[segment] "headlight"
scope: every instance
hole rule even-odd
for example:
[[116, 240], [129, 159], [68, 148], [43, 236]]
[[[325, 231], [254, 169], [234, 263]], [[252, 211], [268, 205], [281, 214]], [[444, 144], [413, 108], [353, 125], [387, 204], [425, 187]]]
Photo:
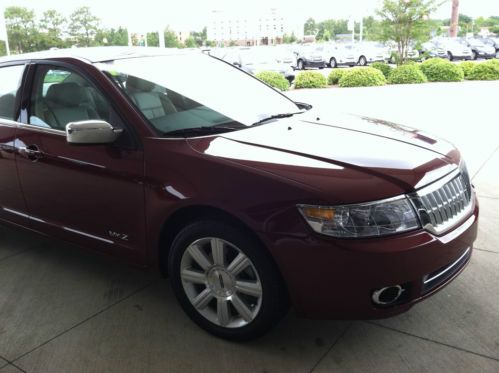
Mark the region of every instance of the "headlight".
[[324, 206], [302, 205], [297, 206], [302, 215], [314, 231], [323, 234], [336, 237], [349, 238], [359, 238], [366, 237], [381, 236], [413, 230], [420, 227], [418, 218], [410, 202], [405, 196], [374, 202], [348, 205], [334, 206]]

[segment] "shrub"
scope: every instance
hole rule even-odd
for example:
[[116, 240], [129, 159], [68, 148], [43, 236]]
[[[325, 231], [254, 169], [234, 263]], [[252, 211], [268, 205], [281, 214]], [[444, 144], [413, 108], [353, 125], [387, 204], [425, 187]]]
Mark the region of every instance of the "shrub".
[[306, 71], [298, 73], [295, 79], [295, 88], [322, 88], [327, 86], [327, 81], [325, 77], [322, 73], [315, 71]]
[[411, 64], [407, 65], [402, 65], [396, 68], [392, 71], [388, 80], [390, 84], [416, 84], [423, 83], [427, 81], [426, 76], [422, 72], [417, 65]]
[[363, 68], [359, 68], [351, 69], [345, 72], [339, 81], [339, 87], [358, 87], [377, 86], [381, 86], [386, 84], [386, 79], [381, 71], [371, 67], [367, 67]]
[[465, 62], [461, 62], [459, 65], [463, 71], [464, 75], [464, 78], [467, 79], [469, 78], [469, 75], [471, 71], [476, 64], [475, 62], [469, 61], [463, 61]]
[[261, 80], [267, 84], [282, 91], [286, 91], [289, 87], [289, 83], [287, 79], [281, 74], [277, 72], [267, 71], [263, 71], [256, 74], [255, 73], [255, 77]]
[[454, 64], [447, 60], [438, 58], [433, 58], [428, 60], [427, 60], [420, 65], [421, 70], [425, 75], [429, 81], [436, 82], [447, 82], [462, 81], [464, 78], [464, 72], [458, 65]]
[[499, 80], [499, 61], [490, 60], [486, 62], [480, 63], [475, 65], [469, 73], [468, 78], [470, 80]]
[[371, 64], [371, 67], [377, 69], [381, 71], [385, 77], [386, 78], [388, 79], [393, 69], [391, 66], [385, 63], [381, 62], [375, 62]]
[[336, 85], [340, 82], [339, 81], [346, 71], [348, 71], [351, 69], [341, 68], [336, 68], [331, 71], [328, 77], [328, 84], [331, 85]]

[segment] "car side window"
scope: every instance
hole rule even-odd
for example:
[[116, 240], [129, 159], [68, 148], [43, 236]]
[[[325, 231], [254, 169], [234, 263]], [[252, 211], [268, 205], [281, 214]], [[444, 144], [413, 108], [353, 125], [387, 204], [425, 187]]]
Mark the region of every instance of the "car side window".
[[103, 120], [109, 122], [111, 109], [107, 100], [87, 80], [77, 73], [61, 68], [41, 66], [37, 69], [32, 92], [29, 119], [29, 123], [36, 126], [44, 127], [64, 131], [67, 123], [94, 119]]
[[0, 118], [10, 120], [17, 120], [15, 111], [16, 107], [16, 98], [18, 94], [25, 65], [16, 65], [14, 66], [0, 67]]

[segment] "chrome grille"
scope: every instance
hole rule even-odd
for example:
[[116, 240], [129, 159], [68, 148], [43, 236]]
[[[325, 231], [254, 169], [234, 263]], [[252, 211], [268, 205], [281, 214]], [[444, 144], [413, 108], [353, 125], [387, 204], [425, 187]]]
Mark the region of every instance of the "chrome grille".
[[471, 211], [472, 207], [472, 191], [470, 181], [466, 171], [462, 172], [457, 170], [441, 180], [424, 188], [409, 196], [419, 215], [421, 221], [424, 228], [432, 233], [439, 234], [452, 227]]

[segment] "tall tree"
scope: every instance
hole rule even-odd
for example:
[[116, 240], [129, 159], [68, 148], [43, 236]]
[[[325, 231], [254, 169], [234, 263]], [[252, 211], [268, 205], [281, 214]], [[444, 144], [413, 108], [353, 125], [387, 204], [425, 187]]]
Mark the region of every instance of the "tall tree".
[[177, 36], [174, 31], [171, 30], [167, 27], [164, 31], [164, 33], [165, 47], [170, 48], [176, 48], [180, 47], [180, 44], [178, 40]]
[[39, 45], [40, 49], [48, 49], [54, 47], [64, 47], [65, 43], [63, 39], [63, 35], [66, 22], [66, 20], [64, 16], [55, 10], [48, 10], [43, 13], [43, 15], [38, 25], [40, 33], [39, 38]]
[[120, 46], [128, 46], [128, 34], [126, 28], [120, 27], [116, 29], [112, 28], [108, 29], [102, 29], [98, 30], [95, 36], [94, 40], [97, 45]]
[[38, 37], [38, 33], [35, 21], [35, 16], [34, 11], [23, 7], [13, 6], [5, 9], [5, 22], [11, 50], [16, 53], [23, 53], [37, 50]]
[[394, 40], [397, 44], [400, 62], [404, 63], [407, 58], [408, 47], [411, 42], [416, 41], [420, 41], [429, 35], [429, 15], [438, 8], [435, 0], [384, 0], [381, 9], [377, 10], [377, 14], [382, 20], [381, 24], [382, 30], [381, 29], [382, 38], [386, 40]]
[[69, 34], [72, 38], [73, 42], [81, 46], [90, 46], [95, 44], [95, 36], [99, 30], [100, 19], [92, 14], [91, 14], [89, 6], [85, 6], [77, 9], [70, 15], [69, 30]]
[[458, 32], [459, 16], [459, 0], [452, 0], [452, 8], [451, 15], [450, 28], [449, 32], [451, 37], [456, 37]]
[[317, 26], [316, 21], [312, 18], [308, 18], [304, 25], [304, 34], [307, 35], [316, 35], [317, 31]]

